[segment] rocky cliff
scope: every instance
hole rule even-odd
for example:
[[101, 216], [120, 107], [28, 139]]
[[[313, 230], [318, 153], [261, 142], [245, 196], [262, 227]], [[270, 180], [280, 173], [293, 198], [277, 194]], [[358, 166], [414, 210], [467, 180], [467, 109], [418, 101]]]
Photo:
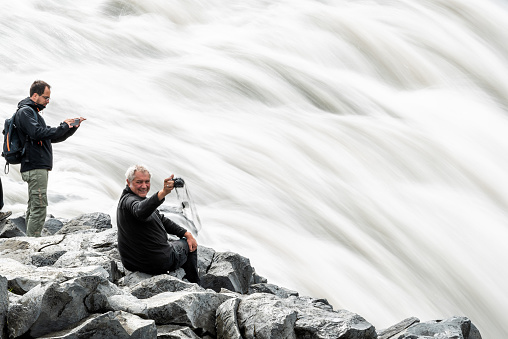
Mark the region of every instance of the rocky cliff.
[[421, 339], [425, 338], [454, 339], [481, 339], [480, 333], [467, 317], [458, 317], [421, 323], [417, 318], [410, 318], [383, 330], [378, 330], [360, 315], [344, 310], [336, 310], [324, 299], [302, 296], [298, 292], [268, 283], [266, 279], [258, 275], [248, 259], [236, 253], [215, 251], [202, 245], [198, 247], [199, 269], [202, 282], [201, 286], [187, 282], [181, 269], [167, 274], [153, 276], [137, 272], [128, 272], [122, 266], [117, 248], [116, 229], [112, 228], [110, 216], [102, 213], [91, 213], [69, 220], [47, 219], [41, 239], [26, 237], [24, 219], [20, 217], [0, 222], [0, 338], [63, 338], [67, 339], [96, 338], [223, 338], [227, 339], [268, 338]]

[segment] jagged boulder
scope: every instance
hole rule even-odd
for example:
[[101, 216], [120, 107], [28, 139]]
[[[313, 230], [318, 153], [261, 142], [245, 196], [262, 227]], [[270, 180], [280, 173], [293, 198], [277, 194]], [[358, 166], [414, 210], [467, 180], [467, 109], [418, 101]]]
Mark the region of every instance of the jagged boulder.
[[378, 337], [378, 339], [385, 339], [394, 338], [395, 335], [400, 333], [404, 331], [411, 326], [420, 322], [419, 318], [414, 317], [410, 317], [410, 318], [405, 319], [398, 323], [386, 329], [381, 330], [377, 331]]
[[15, 338], [26, 333], [35, 338], [56, 331], [62, 330], [72, 325], [94, 313], [111, 309], [108, 303], [108, 296], [124, 293], [118, 287], [103, 278], [95, 276], [88, 276], [70, 280], [61, 284], [55, 283], [42, 284], [35, 287], [22, 296], [16, 304], [10, 305], [8, 313], [8, 328], [11, 337]]
[[108, 214], [97, 212], [93, 212], [95, 213], [90, 213], [81, 215], [71, 220], [63, 225], [61, 229], [54, 234], [66, 234], [93, 229], [99, 231], [112, 228], [111, 218]]
[[244, 294], [248, 293], [250, 283], [254, 270], [250, 264], [250, 260], [238, 254], [230, 252], [217, 252], [214, 256], [211, 264], [206, 274], [201, 277], [201, 285], [205, 288], [209, 288], [217, 292], [222, 288], [232, 291]]
[[217, 308], [225, 301], [230, 298], [230, 296], [208, 290], [197, 292], [186, 291], [174, 292], [165, 292], [144, 300], [147, 306], [147, 317], [156, 321], [156, 325], [176, 324], [188, 326], [193, 329], [201, 329], [211, 334], [215, 335], [215, 316]]
[[239, 298], [232, 298], [227, 300], [219, 306], [216, 312], [216, 323], [217, 337], [227, 339], [243, 339], [238, 325], [237, 311], [240, 300]]
[[52, 235], [56, 234], [64, 225], [63, 221], [55, 218], [48, 218], [45, 222], [43, 228], [41, 232], [41, 236], [45, 236]]
[[214, 256], [216, 252], [214, 249], [201, 245], [199, 245], [197, 249], [198, 261], [198, 271], [200, 276], [202, 276], [206, 274], [210, 267], [212, 263]]
[[253, 338], [344, 338], [366, 339], [376, 338], [375, 328], [362, 317], [346, 310], [333, 311], [329, 305], [324, 304], [322, 300], [305, 297], [296, 297], [280, 298], [271, 294], [257, 293], [240, 299], [237, 311], [237, 322], [239, 330], [246, 339]]
[[452, 317], [447, 319], [414, 324], [395, 336], [398, 339], [425, 339], [429, 338], [444, 339], [481, 339], [480, 333], [473, 323], [467, 317]]
[[38, 285], [42, 283], [57, 282], [61, 282], [78, 277], [89, 276], [97, 276], [108, 279], [110, 274], [100, 266], [89, 266], [70, 268], [36, 267], [32, 265], [25, 265], [13, 259], [0, 257], [0, 271], [8, 279], [8, 288], [14, 293], [22, 295]]
[[132, 314], [120, 311], [113, 312], [111, 311], [103, 314], [94, 314], [77, 323], [77, 325], [65, 330], [56, 332], [39, 337], [39, 339], [86, 339], [90, 338], [101, 339], [157, 339], [157, 329], [153, 320], [146, 320]]
[[47, 251], [49, 252], [35, 253], [31, 256], [31, 263], [35, 266], [39, 267], [50, 266], [54, 265], [55, 263], [63, 254], [68, 253], [65, 251]]
[[1, 222], [0, 223], [0, 238], [9, 238], [25, 236], [25, 233], [16, 225], [18, 224], [14, 222], [10, 219], [8, 219]]
[[140, 299], [146, 299], [154, 296], [161, 293], [166, 292], [176, 292], [185, 290], [192, 291], [204, 291], [204, 289], [196, 284], [182, 281], [182, 280], [167, 274], [162, 274], [151, 277], [142, 281], [130, 288], [130, 293], [134, 296]]

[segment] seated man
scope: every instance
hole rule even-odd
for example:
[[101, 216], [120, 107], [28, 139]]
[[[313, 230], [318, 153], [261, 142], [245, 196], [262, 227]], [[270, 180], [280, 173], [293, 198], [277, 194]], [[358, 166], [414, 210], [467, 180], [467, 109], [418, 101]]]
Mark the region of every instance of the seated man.
[[[185, 270], [185, 278], [190, 282], [200, 284], [197, 267], [197, 242], [190, 232], [159, 213], [157, 209], [164, 201], [165, 196], [169, 194], [174, 187], [173, 175], [165, 179], [163, 189], [147, 198], [150, 187], [150, 173], [144, 166], [136, 165], [129, 168], [126, 173], [127, 186], [123, 191], [117, 209], [118, 247], [122, 262], [126, 269], [132, 271], [138, 271], [150, 274], [163, 274], [181, 267]], [[179, 236], [180, 240], [168, 241], [167, 233]]]

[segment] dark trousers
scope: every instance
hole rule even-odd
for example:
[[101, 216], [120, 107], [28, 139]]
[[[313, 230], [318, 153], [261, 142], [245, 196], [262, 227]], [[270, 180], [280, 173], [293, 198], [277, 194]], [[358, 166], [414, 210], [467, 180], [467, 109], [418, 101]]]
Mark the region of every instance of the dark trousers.
[[169, 244], [172, 249], [171, 253], [171, 257], [169, 261], [169, 266], [166, 271], [173, 271], [181, 267], [185, 272], [185, 277], [189, 282], [194, 283], [200, 284], [200, 279], [198, 274], [197, 259], [197, 251], [191, 252], [189, 251], [189, 247], [186, 239], [181, 239], [174, 241], [169, 241]]

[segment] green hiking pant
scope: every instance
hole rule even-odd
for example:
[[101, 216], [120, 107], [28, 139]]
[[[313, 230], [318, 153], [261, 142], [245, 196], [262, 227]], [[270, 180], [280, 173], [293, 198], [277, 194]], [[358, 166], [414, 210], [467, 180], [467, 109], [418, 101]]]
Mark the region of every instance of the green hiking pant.
[[28, 203], [26, 215], [27, 236], [36, 237], [40, 237], [42, 229], [44, 225], [46, 216], [48, 203], [47, 198], [48, 174], [48, 169], [35, 169], [21, 173], [23, 181], [28, 182]]

